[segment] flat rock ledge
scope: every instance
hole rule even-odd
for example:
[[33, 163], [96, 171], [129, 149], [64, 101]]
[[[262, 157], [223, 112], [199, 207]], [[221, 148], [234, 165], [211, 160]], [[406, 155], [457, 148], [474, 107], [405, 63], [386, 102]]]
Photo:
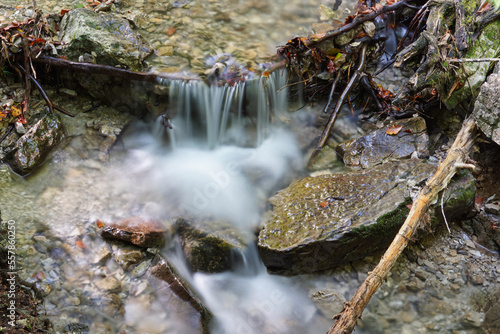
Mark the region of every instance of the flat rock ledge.
[[102, 238], [108, 240], [121, 241], [133, 244], [134, 245], [145, 248], [160, 247], [164, 244], [167, 229], [160, 221], [149, 220], [139, 217], [130, 217], [119, 222], [111, 223], [103, 227], [100, 233]]
[[[377, 166], [371, 169], [342, 174], [332, 174], [304, 178], [293, 183], [287, 188], [280, 191], [268, 201], [275, 206], [266, 219], [258, 238], [258, 249], [264, 263], [270, 272], [288, 275], [302, 274], [335, 268], [348, 262], [364, 258], [386, 248], [390, 243], [406, 219], [412, 197], [434, 173], [437, 166], [413, 159], [392, 162]], [[473, 177], [466, 171], [456, 176], [445, 192], [444, 205], [446, 217], [449, 221], [466, 213], [473, 204], [475, 192], [475, 183]], [[435, 206], [439, 213], [431, 212], [431, 226], [435, 225], [442, 220], [441, 207]]]

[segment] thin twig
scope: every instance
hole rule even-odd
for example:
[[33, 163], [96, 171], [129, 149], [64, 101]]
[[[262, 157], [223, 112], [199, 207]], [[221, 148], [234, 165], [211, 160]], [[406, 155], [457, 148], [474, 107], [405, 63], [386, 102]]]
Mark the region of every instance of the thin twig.
[[448, 231], [451, 235], [451, 231], [449, 227], [449, 226], [444, 210], [444, 201], [445, 193], [446, 189], [444, 189], [441, 198], [441, 209], [442, 215], [444, 219], [444, 221], [446, 225]]
[[360, 59], [358, 68], [353, 74], [351, 78], [346, 87], [339, 98], [335, 107], [323, 132], [316, 146], [316, 150], [321, 150], [324, 146], [331, 132], [342, 105], [345, 99], [354, 86], [358, 80], [361, 73], [364, 70], [366, 57], [367, 44], [364, 44], [361, 49]]
[[332, 100], [333, 95], [337, 84], [340, 78], [343, 71], [344, 70], [340, 69], [337, 71], [337, 75], [335, 79], [332, 84], [331, 90], [329, 96], [328, 101], [323, 110], [324, 113], [327, 113]]

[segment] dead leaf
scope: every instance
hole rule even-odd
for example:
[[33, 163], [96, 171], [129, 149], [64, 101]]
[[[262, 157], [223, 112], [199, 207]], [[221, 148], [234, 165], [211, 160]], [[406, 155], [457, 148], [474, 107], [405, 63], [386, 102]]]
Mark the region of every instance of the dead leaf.
[[389, 126], [386, 131], [386, 134], [391, 135], [397, 135], [402, 129], [403, 128], [402, 125], [397, 124], [393, 124]]
[[77, 247], [82, 249], [85, 248], [85, 243], [84, 245], [83, 241], [79, 240], [77, 242], [76, 240], [76, 245]]
[[176, 28], [174, 27], [170, 27], [167, 32], [168, 37], [169, 36], [171, 36], [176, 32]]

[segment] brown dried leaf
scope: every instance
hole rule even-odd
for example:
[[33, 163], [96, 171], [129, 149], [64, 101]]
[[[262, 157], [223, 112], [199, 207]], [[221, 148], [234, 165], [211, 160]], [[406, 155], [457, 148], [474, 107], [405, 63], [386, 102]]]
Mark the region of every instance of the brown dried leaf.
[[403, 127], [401, 126], [403, 125], [393, 124], [389, 126], [386, 131], [386, 134], [391, 135], [397, 135], [402, 129]]

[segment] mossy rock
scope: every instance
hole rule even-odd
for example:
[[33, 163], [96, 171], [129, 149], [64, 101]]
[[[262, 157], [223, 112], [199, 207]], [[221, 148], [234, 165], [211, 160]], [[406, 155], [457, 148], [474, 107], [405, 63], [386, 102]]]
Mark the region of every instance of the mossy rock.
[[190, 268], [194, 271], [213, 273], [222, 272], [232, 269], [233, 264], [241, 252], [245, 249], [246, 245], [243, 238], [231, 225], [221, 222], [217, 222], [199, 223], [195, 224], [180, 217], [174, 224], [175, 233], [179, 236], [183, 250]]
[[[421, 187], [435, 172], [436, 166], [417, 160], [404, 160], [399, 162], [391, 162], [366, 170], [356, 172], [308, 177], [295, 182], [269, 200], [274, 207], [259, 234], [258, 245], [260, 254], [269, 271], [288, 275], [314, 272], [334, 268], [351, 261], [362, 259], [376, 252], [386, 249], [404, 222], [409, 212], [408, 206], [411, 202], [410, 195], [415, 186]], [[445, 192], [445, 213], [449, 221], [467, 212], [472, 207], [475, 191], [474, 180], [470, 174], [459, 174]], [[431, 212], [435, 225], [442, 220], [441, 208], [436, 205]]]
[[95, 55], [95, 63], [114, 66], [119, 65], [134, 70], [139, 71], [143, 69], [143, 63], [145, 59], [153, 53], [153, 50], [141, 36], [133, 30], [129, 22], [125, 19], [109, 14], [97, 13], [89, 9], [79, 8], [70, 11], [66, 13], [61, 23], [60, 39], [64, 46], [61, 53], [74, 61], [78, 61], [80, 56], [86, 56], [91, 57], [93, 52]]

